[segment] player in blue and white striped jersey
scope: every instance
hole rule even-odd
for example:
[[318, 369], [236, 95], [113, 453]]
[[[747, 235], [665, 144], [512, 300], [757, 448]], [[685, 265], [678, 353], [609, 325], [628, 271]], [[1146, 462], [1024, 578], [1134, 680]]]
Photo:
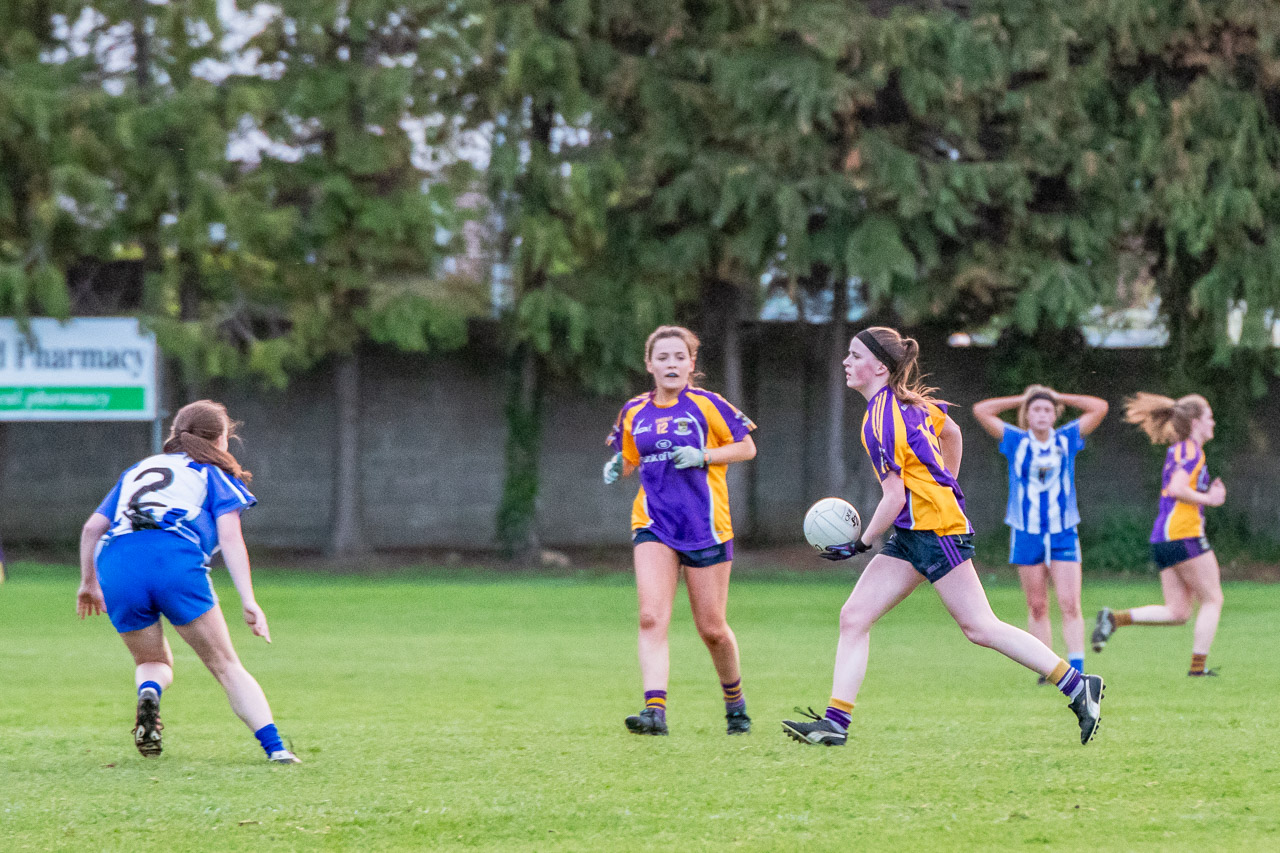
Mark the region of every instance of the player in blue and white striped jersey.
[[[1081, 609], [1081, 554], [1077, 529], [1080, 520], [1075, 483], [1075, 456], [1085, 447], [1085, 437], [1096, 429], [1108, 411], [1107, 401], [1089, 395], [1060, 394], [1045, 386], [1031, 385], [1021, 395], [984, 400], [974, 405], [973, 413], [985, 430], [1000, 441], [999, 450], [1008, 460], [1009, 494], [1005, 522], [1011, 529], [1010, 563], [1017, 567], [1027, 601], [1029, 632], [1051, 647], [1052, 632], [1048, 611], [1048, 581], [1052, 579], [1062, 617], [1062, 629], [1070, 665], [1083, 673], [1084, 647], [1084, 624]], [[1060, 427], [1054, 426], [1067, 406], [1082, 410], [1081, 417]], [[1018, 426], [1010, 425], [999, 417], [1001, 412], [1018, 409]]]
[[159, 620], [163, 614], [224, 687], [234, 711], [254, 733], [270, 761], [283, 764], [300, 762], [282, 743], [263, 690], [238, 660], [208, 575], [210, 560], [220, 549], [242, 602], [244, 619], [255, 634], [271, 642], [265, 615], [256, 602], [240, 520], [241, 512], [257, 503], [247, 486], [250, 476], [227, 450], [235, 426], [220, 403], [204, 400], [184, 406], [176, 415], [163, 451], [130, 467], [83, 526], [80, 549], [82, 581], [76, 597], [79, 617], [106, 612], [134, 659], [138, 698], [133, 740], [142, 755], [153, 758], [161, 753], [160, 697], [173, 681], [173, 656]]

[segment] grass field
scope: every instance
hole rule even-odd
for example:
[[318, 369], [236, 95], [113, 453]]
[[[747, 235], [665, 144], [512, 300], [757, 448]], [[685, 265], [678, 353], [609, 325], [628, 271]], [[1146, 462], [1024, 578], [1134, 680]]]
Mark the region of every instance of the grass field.
[[[259, 597], [271, 620], [274, 645], [250, 640], [224, 572], [216, 573], [243, 659], [263, 684], [304, 765], [271, 767], [190, 650], [176, 644], [177, 681], [164, 698], [165, 754], [145, 761], [132, 749], [132, 665], [105, 618], [81, 624], [73, 617], [74, 570], [19, 563], [0, 591], [0, 850], [293, 850], [297, 849], [716, 850], [1010, 849], [1251, 850], [1280, 847], [1280, 626], [1280, 586], [1229, 584], [1221, 633], [1211, 659], [1223, 678], [1187, 680], [1190, 628], [1124, 629], [1090, 668], [1108, 679], [1103, 726], [1093, 745], [1080, 747], [1075, 719], [1059, 695], [1001, 656], [968, 645], [928, 589], [920, 590], [876, 627], [869, 672], [847, 748], [804, 747], [783, 738], [778, 723], [797, 703], [821, 708], [827, 699], [838, 609], [851, 586], [849, 572], [736, 581], [729, 606], [744, 658], [744, 686], [756, 730], [747, 738], [726, 738], [715, 675], [681, 600], [673, 627], [669, 738], [637, 738], [620, 721], [641, 704], [634, 644], [635, 594], [627, 576], [545, 580], [433, 574], [365, 579], [258, 573]], [[1159, 587], [1152, 581], [1085, 583], [1086, 607], [1151, 602]], [[1017, 586], [999, 583], [989, 590], [997, 613], [1018, 624], [1024, 615]]]

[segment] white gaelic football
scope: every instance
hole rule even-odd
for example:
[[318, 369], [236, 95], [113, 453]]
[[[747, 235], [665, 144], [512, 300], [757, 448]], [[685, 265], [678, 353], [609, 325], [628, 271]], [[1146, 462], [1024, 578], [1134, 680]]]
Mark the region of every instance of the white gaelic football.
[[807, 541], [819, 551], [831, 546], [844, 544], [854, 541], [860, 534], [861, 526], [859, 514], [851, 504], [841, 498], [829, 497], [818, 501], [810, 507], [806, 514], [804, 522], [804, 534]]

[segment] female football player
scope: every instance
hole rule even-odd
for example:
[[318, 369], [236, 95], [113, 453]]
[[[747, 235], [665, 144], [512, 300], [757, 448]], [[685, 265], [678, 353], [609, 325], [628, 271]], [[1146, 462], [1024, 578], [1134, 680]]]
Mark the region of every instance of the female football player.
[[1031, 634], [1000, 621], [993, 612], [972, 563], [972, 528], [964, 510], [964, 499], [956, 479], [962, 456], [962, 433], [918, 375], [918, 343], [887, 327], [864, 329], [852, 339], [844, 365], [848, 387], [860, 392], [869, 402], [862, 429], [863, 442], [882, 487], [882, 498], [857, 540], [827, 549], [822, 556], [837, 561], [871, 549], [870, 541], [893, 528], [892, 536], [867, 566], [842, 609], [831, 700], [824, 717], [810, 712], [810, 722], [783, 721], [784, 732], [799, 743], [845, 745], [856, 697], [867, 668], [871, 626], [927, 579], [969, 641], [998, 651], [1047, 678], [1067, 696], [1079, 722], [1081, 743], [1089, 743], [1097, 729], [1104, 684], [1101, 676], [1080, 674]]
[[1129, 625], [1182, 625], [1189, 619], [1193, 596], [1201, 603], [1194, 627], [1191, 664], [1188, 676], [1199, 677], [1217, 675], [1205, 665], [1218, 625], [1223, 604], [1219, 565], [1205, 535], [1204, 506], [1222, 506], [1227, 492], [1220, 478], [1209, 479], [1202, 446], [1214, 437], [1215, 422], [1206, 398], [1193, 394], [1177, 399], [1141, 392], [1126, 402], [1125, 420], [1140, 427], [1154, 443], [1171, 443], [1163, 468], [1159, 509], [1150, 539], [1153, 559], [1160, 571], [1164, 603], [1116, 611], [1104, 607], [1098, 614], [1091, 641], [1095, 651], [1100, 653], [1118, 627]]
[[745, 734], [751, 729], [742, 689], [738, 645], [725, 617], [733, 555], [733, 538], [726, 480], [726, 465], [751, 459], [757, 454], [750, 433], [756, 426], [723, 397], [690, 384], [696, 373], [699, 339], [683, 327], [661, 326], [646, 341], [646, 370], [654, 377], [654, 389], [626, 402], [607, 441], [617, 452], [603, 468], [606, 485], [639, 469], [640, 485], [632, 510], [635, 573], [639, 605], [639, 656], [645, 699], [643, 711], [624, 720], [630, 732], [645, 735], [667, 735], [666, 705], [669, 670], [668, 629], [682, 566], [696, 628], [710, 653], [721, 682], [729, 734]]
[[[1108, 403], [1098, 397], [1058, 393], [1044, 385], [1031, 385], [1021, 395], [987, 399], [975, 404], [972, 412], [986, 432], [1000, 441], [999, 450], [1008, 460], [1009, 493], [1005, 522], [1011, 529], [1010, 563], [1016, 567], [1028, 606], [1028, 626], [1031, 634], [1052, 648], [1052, 632], [1048, 609], [1048, 581], [1052, 579], [1062, 619], [1062, 630], [1070, 665], [1082, 674], [1084, 658], [1084, 623], [1081, 607], [1081, 554], [1077, 528], [1080, 520], [1074, 479], [1076, 454], [1085, 446], [1084, 437], [1093, 432], [1108, 412]], [[1082, 416], [1058, 428], [1054, 426], [1067, 406], [1082, 410]], [[999, 418], [1001, 412], [1017, 408], [1017, 427]]]
[[251, 478], [227, 449], [236, 427], [220, 403], [204, 400], [185, 405], [175, 417], [161, 454], [148, 457], [127, 470], [83, 527], [80, 546], [82, 580], [76, 597], [79, 618], [105, 612], [134, 658], [137, 707], [133, 741], [141, 754], [153, 758], [162, 752], [160, 697], [173, 681], [173, 656], [158, 617], [163, 614], [223, 686], [234, 712], [251, 728], [271, 763], [293, 764], [301, 761], [283, 745], [263, 690], [237, 657], [208, 575], [210, 558], [220, 549], [241, 600], [244, 619], [254, 634], [271, 642], [266, 617], [254, 597], [248, 556], [241, 530], [241, 512], [257, 502], [246, 486]]

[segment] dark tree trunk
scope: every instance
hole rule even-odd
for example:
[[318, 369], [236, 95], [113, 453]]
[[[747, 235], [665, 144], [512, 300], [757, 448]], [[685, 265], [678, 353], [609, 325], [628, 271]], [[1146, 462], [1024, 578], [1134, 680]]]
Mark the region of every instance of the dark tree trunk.
[[[745, 408], [745, 400], [740, 307], [742, 299], [740, 289], [726, 282], [723, 286], [723, 335], [724, 383], [723, 396], [736, 407]], [[739, 463], [728, 466], [726, 478], [735, 536], [745, 536], [751, 533], [748, 508], [749, 492], [748, 466]]]
[[843, 358], [848, 346], [848, 303], [847, 282], [837, 274], [831, 284], [833, 294], [832, 315], [822, 374], [826, 379], [828, 425], [825, 486], [830, 496], [840, 496], [846, 487], [847, 470], [845, 426], [847, 400], [850, 392], [846, 385], [844, 373], [839, 363]]
[[545, 392], [541, 359], [529, 343], [521, 343], [513, 350], [508, 367], [506, 468], [506, 475], [502, 497], [497, 517], [497, 535], [504, 557], [529, 566], [538, 562], [540, 551], [536, 522], [543, 407]]
[[354, 352], [349, 355], [340, 357], [335, 365], [334, 386], [337, 420], [333, 502], [333, 527], [328, 552], [330, 557], [348, 557], [368, 553], [368, 548], [362, 531], [359, 456], [360, 434], [360, 369], [358, 355]]
[[[0, 421], [0, 491], [2, 491], [7, 468], [8, 448], [8, 426], [6, 422]], [[5, 557], [3, 547], [3, 538], [2, 531], [0, 531], [0, 583], [5, 581]]]

